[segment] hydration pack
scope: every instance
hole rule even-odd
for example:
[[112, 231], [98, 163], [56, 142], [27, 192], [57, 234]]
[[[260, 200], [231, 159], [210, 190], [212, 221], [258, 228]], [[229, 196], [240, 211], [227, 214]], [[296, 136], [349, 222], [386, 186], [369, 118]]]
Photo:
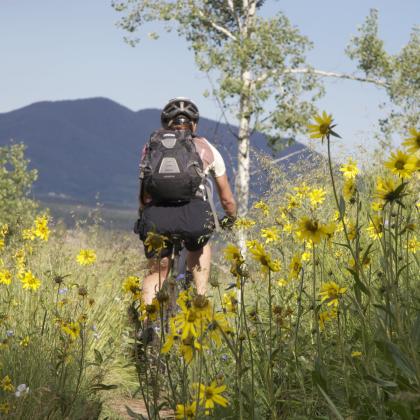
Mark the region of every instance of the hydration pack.
[[204, 179], [203, 163], [199, 155], [196, 150], [191, 132], [184, 131], [158, 130], [152, 134], [150, 139], [147, 145], [144, 157], [140, 167], [140, 179], [142, 180], [144, 191], [151, 196], [154, 203], [161, 203], [165, 204], [187, 202], [193, 198], [199, 196], [199, 191]]

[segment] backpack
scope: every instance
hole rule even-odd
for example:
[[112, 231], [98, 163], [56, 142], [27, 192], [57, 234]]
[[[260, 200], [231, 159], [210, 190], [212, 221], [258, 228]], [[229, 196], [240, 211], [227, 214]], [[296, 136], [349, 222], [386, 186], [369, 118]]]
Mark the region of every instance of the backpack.
[[145, 154], [141, 166], [140, 178], [143, 183], [144, 191], [152, 197], [152, 201], [157, 204], [166, 204], [188, 202], [193, 198], [199, 195], [198, 191], [204, 180], [203, 163], [194, 145], [192, 133], [188, 131], [158, 130], [152, 134], [146, 148]]

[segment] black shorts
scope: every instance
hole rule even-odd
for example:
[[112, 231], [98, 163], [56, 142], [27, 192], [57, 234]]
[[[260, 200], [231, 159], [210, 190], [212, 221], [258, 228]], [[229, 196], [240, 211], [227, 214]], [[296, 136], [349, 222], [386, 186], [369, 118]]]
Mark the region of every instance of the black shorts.
[[[214, 221], [209, 202], [196, 198], [187, 203], [176, 205], [148, 205], [144, 207], [141, 218], [139, 228], [139, 233], [140, 239], [144, 242], [147, 236], [150, 231], [169, 237], [172, 234], [180, 235], [184, 241], [185, 248], [190, 251], [197, 251], [204, 247], [208, 241], [214, 229]], [[168, 243], [166, 247], [161, 251], [160, 256], [162, 258], [170, 255], [172, 251], [172, 244]], [[155, 251], [148, 251], [145, 245], [145, 254], [148, 259], [156, 256]]]

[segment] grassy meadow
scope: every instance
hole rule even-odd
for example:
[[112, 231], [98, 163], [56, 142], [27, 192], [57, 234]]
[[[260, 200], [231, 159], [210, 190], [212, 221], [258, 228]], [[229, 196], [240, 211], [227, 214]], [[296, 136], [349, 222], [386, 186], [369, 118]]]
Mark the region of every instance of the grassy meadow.
[[[193, 288], [179, 293], [177, 312], [168, 318], [169, 297], [165, 287], [150, 306], [142, 303], [141, 284], [146, 272], [139, 240], [132, 234], [102, 229], [101, 224], [78, 223], [70, 229], [55, 221], [48, 212], [36, 214], [28, 223], [0, 224], [0, 418], [10, 419], [118, 419], [122, 418], [231, 419], [416, 419], [420, 417], [420, 377], [419, 180], [419, 131], [410, 129], [400, 148], [370, 159], [364, 167], [351, 158], [336, 166], [330, 152], [331, 141], [336, 137], [329, 114], [318, 115], [310, 128], [310, 136], [324, 145], [328, 159], [321, 159], [317, 165], [290, 176], [277, 168], [266, 171], [272, 184], [269, 192], [253, 203], [247, 216], [237, 220], [233, 229], [218, 236], [207, 298], [196, 294]], [[144, 350], [138, 336], [147, 320], [153, 320], [158, 336], [153, 345]], [[142, 413], [129, 407], [122, 413], [115, 410], [116, 401], [142, 400]], [[156, 234], [149, 243], [159, 250], [163, 239]]]

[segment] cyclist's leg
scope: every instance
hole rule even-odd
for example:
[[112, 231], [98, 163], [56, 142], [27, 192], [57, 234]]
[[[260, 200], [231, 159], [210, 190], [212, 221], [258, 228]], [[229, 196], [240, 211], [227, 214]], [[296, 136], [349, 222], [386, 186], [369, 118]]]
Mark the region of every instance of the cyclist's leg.
[[210, 244], [208, 243], [201, 248], [197, 250], [188, 250], [187, 257], [187, 269], [193, 273], [194, 280], [198, 294], [205, 295], [207, 291], [207, 285], [209, 277], [210, 272], [211, 258], [211, 251]]
[[144, 279], [143, 283], [142, 294], [143, 301], [146, 305], [151, 304], [153, 299], [155, 296], [157, 291], [159, 291], [159, 282], [162, 287], [163, 282], [166, 278], [168, 274], [169, 264], [169, 257], [160, 258], [160, 262], [157, 258], [152, 258], [148, 259], [148, 263], [149, 273]]

